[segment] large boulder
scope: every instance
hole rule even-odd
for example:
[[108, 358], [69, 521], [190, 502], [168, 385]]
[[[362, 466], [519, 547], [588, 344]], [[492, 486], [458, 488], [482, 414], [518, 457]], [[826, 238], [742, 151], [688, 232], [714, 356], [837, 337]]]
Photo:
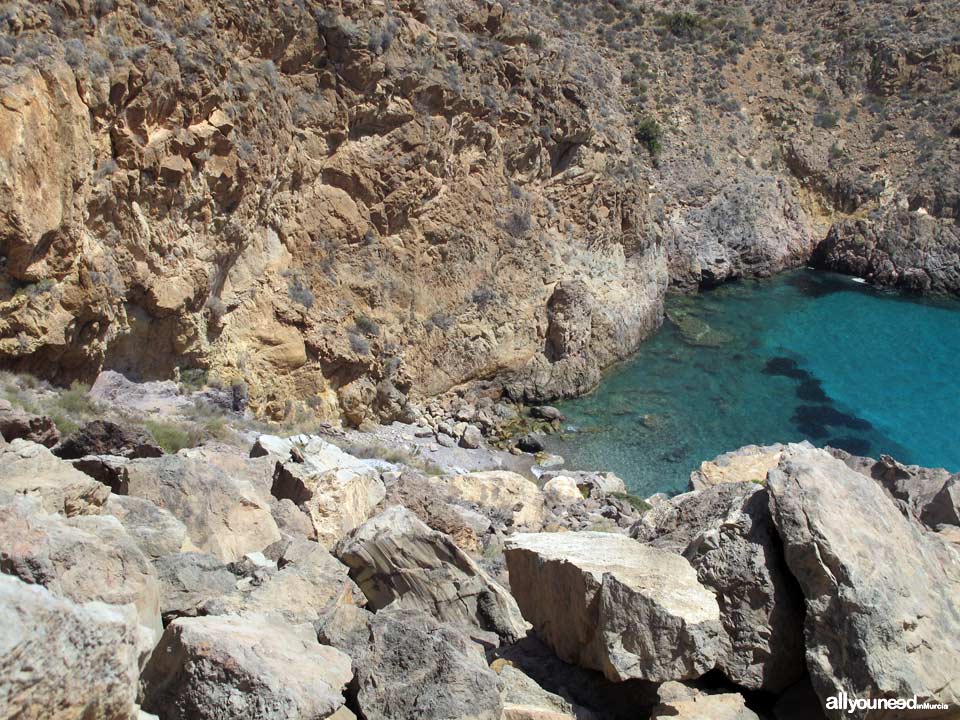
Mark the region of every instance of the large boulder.
[[253, 613], [278, 617], [288, 623], [316, 622], [340, 605], [365, 605], [367, 600], [348, 574], [348, 568], [317, 543], [304, 540], [296, 540], [287, 544], [277, 561], [278, 571], [246, 587], [242, 587], [235, 592], [211, 598], [203, 604], [203, 612], [210, 614], [248, 614]]
[[45, 513], [26, 498], [0, 508], [0, 571], [47, 588], [53, 593], [77, 602], [98, 601], [114, 605], [134, 604], [140, 623], [158, 635], [162, 629], [160, 619], [159, 584], [152, 565], [117, 519], [111, 516], [81, 516], [70, 518]]
[[154, 565], [160, 584], [160, 604], [163, 621], [167, 623], [178, 617], [191, 617], [204, 613], [200, 610], [209, 602], [216, 601], [235, 592], [237, 587], [237, 577], [219, 560], [211, 555], [204, 553], [183, 552], [164, 556], [156, 559]]
[[69, 516], [81, 514], [99, 514], [110, 493], [110, 489], [55, 456], [45, 446], [19, 438], [0, 448], [0, 489], [15, 495], [26, 495], [38, 497], [46, 511], [62, 513]]
[[502, 708], [496, 676], [488, 667], [482, 650], [459, 630], [420, 611], [390, 607], [375, 614], [356, 608], [343, 606], [327, 619], [319, 630], [321, 640], [341, 649], [352, 657], [355, 677], [348, 691], [352, 706], [358, 708], [364, 720], [419, 720], [426, 718], [469, 720], [500, 720]]
[[666, 682], [659, 689], [660, 702], [652, 711], [651, 720], [659, 720], [663, 718], [677, 718], [681, 720], [759, 720], [759, 716], [747, 707], [743, 696], [736, 693], [726, 693], [708, 694], [677, 682]]
[[54, 451], [57, 456], [66, 459], [77, 459], [90, 455], [105, 455], [129, 458], [158, 457], [163, 455], [163, 451], [145, 430], [99, 419], [88, 423], [66, 437]]
[[936, 527], [944, 525], [960, 526], [960, 474], [951, 477], [923, 508], [921, 520], [930, 527]]
[[441, 621], [472, 626], [494, 632], [505, 642], [513, 642], [526, 634], [526, 625], [514, 600], [507, 591], [494, 581], [445, 534], [432, 530], [407, 508], [393, 506], [368, 521], [337, 546], [336, 554], [350, 569], [350, 574], [367, 597], [369, 608], [379, 610], [391, 605], [426, 611]]
[[519, 474], [508, 471], [485, 471], [428, 478], [439, 498], [452, 502], [470, 505], [485, 514], [497, 517], [510, 530], [539, 531], [543, 526], [545, 512], [543, 495], [535, 483]]
[[[910, 698], [956, 706], [960, 703], [960, 613], [956, 602], [960, 594], [960, 553], [900, 511], [877, 483], [850, 468], [824, 451], [791, 446], [768, 478], [771, 512], [783, 542], [786, 561], [806, 597], [806, 659], [813, 686], [823, 701], [844, 691], [851, 698]], [[950, 709], [927, 717], [949, 717]], [[842, 710], [831, 710], [832, 717], [843, 717]]]
[[176, 619], [168, 627], [142, 674], [144, 708], [165, 720], [288, 720], [292, 718], [328, 718], [343, 705], [343, 690], [351, 678], [351, 660], [339, 650], [318, 644], [312, 625], [279, 625], [255, 615], [245, 617], [227, 615]]
[[168, 511], [158, 507], [148, 500], [136, 497], [110, 494], [102, 509], [103, 514], [112, 515], [118, 519], [143, 552], [150, 558], [157, 558], [182, 551], [186, 542], [186, 527]]
[[194, 548], [210, 553], [226, 562], [239, 559], [249, 552], [257, 552], [280, 539], [280, 533], [270, 511], [268, 496], [248, 480], [231, 474], [209, 462], [182, 454], [132, 460], [126, 465], [129, 495], [147, 499], [159, 507], [166, 509], [186, 526], [188, 539]]
[[57, 444], [60, 438], [59, 432], [49, 416], [32, 414], [18, 408], [14, 408], [9, 401], [0, 399], [0, 436], [9, 442], [18, 439], [37, 443], [49, 448]]
[[503, 709], [502, 720], [587, 720], [593, 718], [593, 714], [582, 708], [575, 708], [572, 703], [557, 694], [546, 691], [523, 672], [511, 664], [502, 660], [496, 660], [491, 666], [498, 676]]
[[512, 591], [525, 618], [531, 622], [539, 636], [565, 661], [601, 671], [614, 682], [637, 678], [656, 682], [697, 677], [714, 668], [721, 649], [720, 611], [713, 593], [702, 586], [689, 562], [677, 554], [644, 545], [619, 534], [596, 532], [517, 534], [508, 539], [505, 552]]
[[784, 563], [780, 540], [771, 520], [766, 489], [751, 482], [721, 483], [702, 491], [687, 493], [655, 506], [633, 529], [634, 535], [652, 545], [683, 553], [695, 569], [700, 582], [716, 593], [724, 634], [718, 667], [730, 680], [745, 688], [778, 692], [797, 681], [804, 672], [803, 619], [804, 609], [802, 592]]
[[784, 448], [780, 443], [769, 446], [749, 445], [721, 455], [709, 461], [702, 462], [698, 470], [693, 471], [690, 476], [690, 485], [693, 490], [701, 490], [718, 484], [744, 482], [762, 483], [771, 469], [777, 466]]
[[16, 578], [0, 574], [0, 717], [27, 720], [66, 720], [73, 717], [94, 720], [132, 720], [138, 715], [135, 705], [140, 656], [148, 649], [138, 627], [136, 612], [131, 606], [113, 606], [98, 602], [80, 604], [58, 597], [42, 586], [29, 585]]
[[276, 499], [290, 499], [309, 516], [318, 541], [330, 549], [342, 538], [369, 518], [377, 504], [384, 498], [386, 491], [377, 468], [368, 464], [359, 464], [348, 454], [325, 449], [323, 454], [305, 456], [309, 460], [301, 462], [294, 460], [277, 462], [271, 492]]

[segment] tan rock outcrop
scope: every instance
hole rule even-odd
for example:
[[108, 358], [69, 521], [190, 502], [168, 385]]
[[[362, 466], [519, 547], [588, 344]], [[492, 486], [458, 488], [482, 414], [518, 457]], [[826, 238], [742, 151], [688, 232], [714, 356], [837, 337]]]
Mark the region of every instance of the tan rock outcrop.
[[507, 539], [505, 552], [512, 591], [523, 614], [539, 635], [563, 660], [603, 672], [613, 682], [637, 678], [656, 682], [697, 677], [714, 668], [720, 648], [720, 612], [714, 594], [699, 583], [695, 571], [683, 557], [641, 544], [619, 534], [595, 532], [516, 534]]
[[14, 495], [38, 497], [46, 512], [59, 512], [68, 516], [92, 514], [99, 514], [110, 493], [110, 488], [74, 468], [71, 464], [56, 457], [44, 446], [24, 440], [16, 440], [0, 447], [0, 467], [4, 468], [0, 480], [0, 488]]

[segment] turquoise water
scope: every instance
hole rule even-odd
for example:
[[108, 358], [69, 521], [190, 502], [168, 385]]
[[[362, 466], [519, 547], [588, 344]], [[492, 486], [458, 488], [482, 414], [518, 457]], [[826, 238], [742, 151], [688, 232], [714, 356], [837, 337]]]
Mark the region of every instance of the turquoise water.
[[685, 491], [690, 473], [702, 461], [744, 445], [806, 439], [819, 446], [830, 444], [863, 455], [889, 454], [904, 462], [960, 470], [960, 301], [949, 299], [919, 299], [876, 290], [847, 277], [800, 270], [768, 280], [733, 283], [694, 297], [670, 297], [664, 327], [643, 345], [635, 358], [613, 370], [594, 394], [559, 405], [566, 416], [567, 433], [551, 437], [551, 450], [563, 454], [572, 469], [605, 469], [618, 473], [636, 494]]

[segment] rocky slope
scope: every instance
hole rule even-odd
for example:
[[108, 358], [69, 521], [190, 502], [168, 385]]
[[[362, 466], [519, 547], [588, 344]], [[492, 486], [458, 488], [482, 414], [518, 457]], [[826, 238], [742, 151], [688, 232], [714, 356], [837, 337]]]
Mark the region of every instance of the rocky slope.
[[[170, 454], [143, 438], [132, 412], [123, 426], [98, 419], [56, 441], [54, 424], [23, 409], [1, 409], [0, 467], [0, 717], [169, 720], [485, 718], [491, 720], [610, 720], [663, 717], [761, 719], [956, 717], [959, 700], [960, 495], [957, 475], [801, 445], [750, 446], [702, 464], [686, 494], [624, 502], [623, 483], [609, 473], [546, 473], [539, 478], [506, 470], [466, 472], [441, 462], [425, 472], [410, 459], [355, 456], [333, 443], [347, 440], [342, 433], [274, 437], [237, 426], [230, 442], [211, 441]], [[851, 699], [912, 699], [938, 706], [925, 712], [847, 712], [828, 703], [843, 692]], [[482, 447], [468, 452], [489, 469], [501, 456]]]
[[111, 368], [142, 379], [208, 375], [237, 389], [259, 415], [275, 419], [313, 416], [350, 422], [409, 417], [410, 404], [473, 380], [496, 377], [515, 398], [537, 399], [580, 393], [594, 384], [602, 368], [630, 353], [660, 323], [667, 284], [688, 290], [747, 275], [765, 275], [809, 261], [920, 291], [958, 292], [957, 17], [951, 2], [742, 3], [528, 2], [281, 2], [269, 9], [241, 0], [7, 3], [0, 24], [0, 362], [65, 383]]

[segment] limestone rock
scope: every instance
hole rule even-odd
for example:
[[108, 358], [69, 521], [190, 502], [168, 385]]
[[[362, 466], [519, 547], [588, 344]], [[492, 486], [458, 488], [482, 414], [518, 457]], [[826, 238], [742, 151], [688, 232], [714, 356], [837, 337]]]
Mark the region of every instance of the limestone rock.
[[13, 407], [9, 401], [0, 399], [0, 436], [9, 442], [18, 439], [34, 442], [49, 448], [57, 444], [60, 438], [60, 434], [50, 417], [31, 414], [25, 411]]
[[502, 516], [507, 526], [513, 530], [535, 531], [541, 529], [544, 517], [544, 504], [543, 495], [535, 483], [516, 473], [505, 471], [487, 471], [428, 478], [430, 483], [442, 499], [473, 505], [482, 513]]
[[[955, 600], [960, 594], [960, 555], [950, 546], [925, 531], [919, 523], [903, 515], [875, 482], [852, 470], [826, 452], [791, 446], [768, 479], [771, 511], [783, 543], [787, 565], [802, 587], [806, 602], [806, 661], [813, 685], [822, 700], [843, 691], [856, 698], [898, 697], [944, 702], [953, 707], [960, 703], [960, 675], [955, 658], [960, 657], [960, 621]], [[833, 711], [833, 717], [840, 717], [843, 711]]]
[[683, 720], [760, 720], [759, 716], [747, 707], [743, 696], [736, 693], [707, 694], [675, 682], [667, 682], [659, 690], [661, 702], [653, 710], [651, 720], [666, 718], [679, 718]]
[[505, 551], [512, 591], [526, 619], [532, 623], [537, 633], [563, 660], [601, 671], [614, 682], [636, 677], [652, 681], [695, 678], [714, 668], [720, 649], [720, 613], [715, 596], [698, 582], [695, 571], [683, 557], [644, 545], [618, 534], [594, 532], [570, 533], [518, 534], [508, 538]]
[[804, 611], [803, 596], [783, 560], [780, 540], [770, 518], [767, 490], [751, 482], [734, 482], [712, 486], [703, 491], [687, 493], [654, 507], [634, 528], [634, 535], [656, 546], [683, 553], [697, 572], [699, 581], [716, 593], [724, 634], [717, 666], [732, 682], [749, 689], [778, 692], [797, 681], [804, 672], [804, 651], [802, 629]]
[[185, 552], [165, 556], [155, 559], [154, 564], [160, 585], [160, 607], [163, 620], [167, 623], [178, 617], [191, 617], [201, 614], [200, 610], [208, 601], [217, 600], [236, 591], [237, 577], [219, 560], [211, 555], [203, 553]]
[[270, 511], [268, 497], [248, 480], [234, 476], [208, 462], [178, 454], [133, 460], [127, 465], [128, 491], [131, 496], [144, 498], [167, 510], [186, 526], [188, 539], [194, 548], [210, 553], [227, 562], [240, 558], [248, 552], [259, 551], [279, 539], [280, 535]]
[[420, 611], [390, 607], [372, 615], [357, 608], [342, 607], [320, 627], [319, 637], [347, 653], [353, 661], [355, 678], [348, 691], [352, 703], [366, 720], [420, 720], [424, 718], [443, 718], [469, 720], [500, 720], [502, 708], [496, 676], [488, 667], [481, 649], [459, 630]]
[[545, 497], [548, 502], [554, 505], [563, 505], [582, 502], [584, 498], [575, 480], [569, 476], [559, 475], [549, 480], [544, 484], [542, 489]]
[[614, 474], [609, 472], [563, 470], [565, 471], [549, 471], [542, 473], [539, 479], [545, 483], [558, 476], [567, 476], [573, 478], [582, 494], [588, 497], [598, 497], [618, 493], [627, 493], [626, 487], [623, 480]]
[[778, 445], [762, 446], [749, 445], [739, 449], [719, 456], [713, 460], [702, 462], [699, 469], [691, 473], [690, 485], [693, 490], [701, 490], [720, 483], [741, 482], [764, 483], [768, 471], [778, 465], [784, 446]]
[[960, 526], [960, 475], [955, 475], [943, 485], [940, 490], [923, 509], [921, 520], [929, 526], [934, 527], [941, 525], [947, 525]]
[[147, 711], [156, 713], [164, 720], [244, 720], [255, 717], [265, 720], [286, 720], [290, 718], [327, 718], [343, 705], [343, 690], [351, 678], [350, 659], [336, 649], [318, 644], [312, 626], [275, 624], [255, 615], [245, 617], [226, 615], [176, 619], [169, 625], [143, 672], [143, 706]]
[[58, 515], [46, 514], [25, 498], [0, 508], [0, 570], [28, 582], [44, 586], [55, 594], [77, 602], [99, 601], [114, 605], [134, 604], [140, 623], [159, 635], [161, 628], [159, 606], [159, 584], [152, 566], [116, 518], [109, 516], [80, 516], [66, 519]]
[[526, 633], [526, 625], [511, 595], [494, 581], [446, 535], [432, 530], [406, 508], [393, 506], [366, 522], [337, 546], [336, 554], [350, 569], [350, 574], [367, 597], [370, 609], [377, 611], [389, 606], [422, 610], [444, 622], [467, 625], [494, 632], [506, 642], [514, 642]]
[[202, 605], [206, 614], [260, 614], [266, 616], [277, 616], [287, 623], [297, 624], [318, 621], [336, 607], [343, 605], [366, 605], [366, 599], [348, 575], [348, 568], [317, 543], [304, 540], [296, 540], [287, 544], [278, 561], [279, 570], [249, 587], [227, 594], [212, 597]]
[[39, 497], [44, 508], [50, 512], [59, 512], [69, 516], [84, 514], [98, 514], [110, 493], [110, 489], [56, 457], [44, 446], [25, 440], [15, 440], [0, 448], [0, 467], [4, 468], [0, 479], [0, 488], [16, 495], [26, 495]]
[[369, 518], [376, 505], [384, 498], [386, 491], [376, 468], [346, 460], [345, 464], [338, 464], [353, 456], [342, 453], [331, 459], [332, 465], [317, 455], [304, 456], [309, 459], [302, 463], [291, 461], [277, 463], [271, 493], [278, 499], [289, 499], [306, 512], [310, 518], [318, 541], [329, 549], [345, 535]]
[[91, 720], [134, 720], [137, 712], [135, 705], [140, 656], [146, 650], [138, 626], [136, 613], [131, 606], [115, 606], [97, 602], [78, 604], [57, 596], [42, 586], [30, 585], [8, 575], [0, 575], [0, 717], [28, 720], [63, 720], [80, 717]]
[[491, 666], [498, 675], [503, 708], [502, 720], [588, 720], [592, 714], [582, 709], [575, 710], [572, 704], [560, 696], [545, 690], [520, 670], [508, 663], [498, 659]]
[[186, 541], [186, 527], [169, 512], [144, 499], [130, 496], [110, 494], [102, 509], [103, 513], [116, 517], [144, 554], [151, 558], [156, 558], [181, 551]]
[[64, 439], [54, 452], [57, 456], [66, 459], [77, 459], [89, 455], [108, 455], [129, 458], [158, 457], [162, 455], [163, 451], [146, 431], [135, 428], [122, 426], [106, 420], [95, 420], [88, 423]]

